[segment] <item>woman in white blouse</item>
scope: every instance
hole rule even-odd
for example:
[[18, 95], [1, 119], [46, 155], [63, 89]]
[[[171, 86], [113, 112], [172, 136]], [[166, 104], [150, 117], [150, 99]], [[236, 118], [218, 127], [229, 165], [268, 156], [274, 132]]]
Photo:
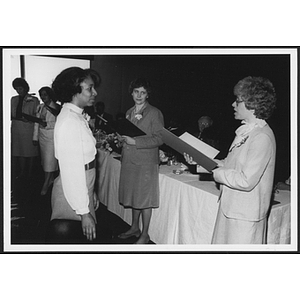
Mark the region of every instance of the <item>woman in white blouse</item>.
[[96, 141], [83, 114], [84, 107], [93, 105], [97, 94], [95, 88], [100, 85], [101, 80], [99, 75], [96, 71], [89, 69], [82, 69], [78, 67], [71, 67], [61, 72], [53, 82], [52, 87], [58, 100], [63, 104], [62, 109], [57, 118], [54, 130], [54, 139], [55, 157], [58, 159], [60, 174], [55, 180], [53, 188], [51, 201], [52, 209], [50, 232], [50, 241], [54, 238], [58, 242], [66, 242], [70, 240], [78, 242], [86, 240], [90, 241], [96, 239], [96, 220], [95, 211], [98, 207], [99, 203], [94, 193], [95, 171]]

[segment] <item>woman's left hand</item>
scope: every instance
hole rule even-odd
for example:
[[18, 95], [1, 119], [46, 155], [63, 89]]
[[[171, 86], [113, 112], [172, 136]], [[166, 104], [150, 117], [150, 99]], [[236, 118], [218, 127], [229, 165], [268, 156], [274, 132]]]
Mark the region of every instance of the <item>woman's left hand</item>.
[[186, 153], [184, 153], [184, 157], [187, 163], [193, 165], [197, 164], [193, 159], [193, 158]]
[[93, 200], [95, 201], [93, 201], [94, 207], [95, 212], [99, 207], [100, 203], [100, 201], [96, 193], [94, 191], [94, 196]]
[[127, 144], [131, 145], [135, 145], [136, 143], [135, 139], [131, 137], [127, 136], [122, 136]]
[[87, 238], [87, 239], [91, 241], [96, 238], [96, 227], [94, 219], [89, 212], [88, 214], [83, 214], [81, 217], [81, 222], [83, 233]]

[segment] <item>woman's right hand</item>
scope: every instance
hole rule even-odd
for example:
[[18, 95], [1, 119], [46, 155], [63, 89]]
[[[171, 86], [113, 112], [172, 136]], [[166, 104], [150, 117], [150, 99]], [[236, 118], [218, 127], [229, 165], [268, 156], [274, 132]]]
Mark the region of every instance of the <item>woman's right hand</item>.
[[81, 221], [83, 233], [87, 238], [87, 239], [91, 241], [96, 238], [96, 227], [94, 219], [91, 215], [92, 214], [88, 213], [81, 216]]
[[47, 122], [43, 121], [39, 121], [41, 122], [39, 123], [42, 127], [46, 127], [47, 126]]
[[216, 159], [212, 159], [215, 160], [213, 161], [217, 163], [217, 167], [223, 167], [224, 165], [224, 164], [223, 160]]

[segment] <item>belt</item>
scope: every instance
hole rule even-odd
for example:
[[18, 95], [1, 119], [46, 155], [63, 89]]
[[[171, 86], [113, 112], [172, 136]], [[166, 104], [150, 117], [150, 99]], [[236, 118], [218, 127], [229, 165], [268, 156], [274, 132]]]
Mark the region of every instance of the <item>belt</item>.
[[96, 161], [94, 158], [94, 160], [87, 164], [85, 164], [85, 170], [89, 170], [96, 167]]

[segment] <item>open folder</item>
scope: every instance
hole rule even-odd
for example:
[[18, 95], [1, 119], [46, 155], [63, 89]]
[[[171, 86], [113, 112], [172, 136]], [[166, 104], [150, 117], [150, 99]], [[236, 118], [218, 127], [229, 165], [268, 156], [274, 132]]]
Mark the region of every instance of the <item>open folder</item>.
[[22, 113], [22, 116], [28, 120], [29, 121], [37, 123], [41, 123], [44, 121], [40, 118], [38, 118], [34, 116], [24, 113]]
[[123, 118], [125, 119], [121, 119], [116, 122], [116, 131], [121, 135], [129, 136], [130, 137], [135, 137], [145, 135], [147, 134], [144, 132], [131, 122], [127, 119]]
[[[162, 134], [163, 142], [175, 150], [182, 154], [186, 153], [187, 154], [192, 157], [194, 161], [205, 169], [210, 172], [217, 166], [216, 162], [211, 159], [218, 154], [218, 150], [213, 148], [199, 140], [197, 140], [205, 145], [205, 150], [206, 154], [203, 153], [199, 148], [195, 149], [196, 142], [192, 138], [197, 139], [186, 132], [182, 136], [178, 137], [163, 127]], [[207, 149], [211, 150], [213, 149], [216, 151], [208, 152], [207, 153]], [[209, 157], [205, 154], [212, 155]]]
[[131, 137], [135, 137], [145, 135], [147, 134], [144, 132], [126, 118], [118, 120], [115, 124], [113, 124], [102, 117], [98, 115], [97, 115], [104, 123], [104, 130], [108, 133], [118, 133], [119, 135], [123, 135]]

